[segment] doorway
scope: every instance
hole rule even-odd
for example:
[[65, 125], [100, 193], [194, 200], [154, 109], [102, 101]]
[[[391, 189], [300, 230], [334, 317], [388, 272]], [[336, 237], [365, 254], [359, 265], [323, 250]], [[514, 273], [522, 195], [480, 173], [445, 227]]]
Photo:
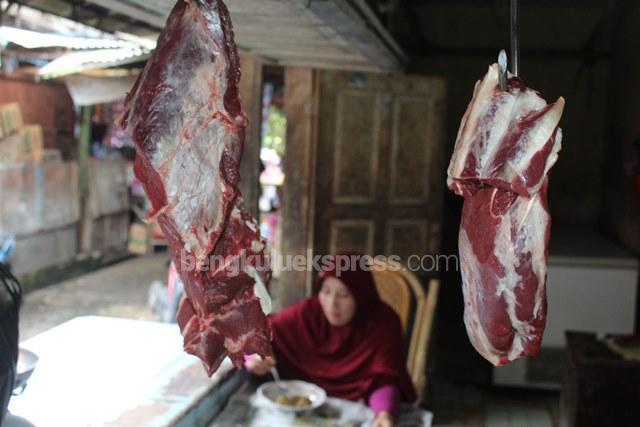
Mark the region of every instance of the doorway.
[[[260, 230], [272, 249], [274, 257], [279, 257], [282, 253], [282, 217], [281, 204], [283, 187], [285, 183], [285, 175], [283, 169], [283, 161], [286, 149], [287, 120], [284, 111], [284, 68], [273, 66], [264, 66], [263, 71], [261, 129], [260, 166], [261, 170], [259, 175], [260, 195], [258, 203]], [[280, 275], [277, 263], [273, 263], [273, 280], [277, 280]]]

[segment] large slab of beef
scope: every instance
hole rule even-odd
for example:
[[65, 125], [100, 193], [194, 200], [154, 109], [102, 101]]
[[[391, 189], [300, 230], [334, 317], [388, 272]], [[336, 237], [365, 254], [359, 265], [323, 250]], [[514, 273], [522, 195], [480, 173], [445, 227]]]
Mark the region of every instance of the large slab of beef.
[[134, 172], [143, 183], [153, 207], [152, 217], [156, 217], [168, 241], [171, 253], [184, 284], [187, 298], [180, 305], [178, 320], [184, 339], [184, 350], [201, 358], [211, 375], [228, 354], [236, 366], [241, 366], [245, 354], [273, 355], [270, 344], [271, 334], [265, 314], [271, 308], [265, 286], [271, 276], [265, 256], [265, 244], [253, 219], [240, 208], [239, 171], [247, 121], [239, 96], [238, 87], [240, 76], [239, 61], [228, 11], [221, 0], [179, 0], [170, 15], [153, 54], [125, 101], [125, 111], [118, 122], [136, 144], [137, 154]]
[[448, 187], [465, 198], [459, 235], [459, 249], [465, 307], [464, 319], [469, 338], [476, 350], [494, 365], [499, 366], [521, 357], [536, 355], [539, 350], [546, 321], [546, 293], [547, 247], [550, 234], [551, 219], [547, 205], [548, 172], [556, 161], [561, 147], [561, 130], [557, 127], [565, 105], [562, 97], [552, 104], [547, 104], [536, 91], [526, 88], [522, 79], [509, 75], [507, 89], [503, 91], [499, 85], [499, 66], [493, 63], [483, 79], [476, 84], [473, 97], [462, 120], [448, 171]]

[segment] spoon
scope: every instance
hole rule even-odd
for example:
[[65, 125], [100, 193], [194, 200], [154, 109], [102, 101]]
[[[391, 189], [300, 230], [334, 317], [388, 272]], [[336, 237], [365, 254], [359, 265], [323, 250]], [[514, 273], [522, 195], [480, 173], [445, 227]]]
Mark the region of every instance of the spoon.
[[274, 378], [278, 394], [285, 395], [289, 392], [288, 391], [285, 386], [282, 385], [280, 375], [275, 366], [274, 366], [270, 368], [270, 370], [271, 374]]
[[281, 379], [276, 367], [274, 366], [270, 368], [270, 371], [275, 381], [279, 383], [280, 381], [281, 383]]

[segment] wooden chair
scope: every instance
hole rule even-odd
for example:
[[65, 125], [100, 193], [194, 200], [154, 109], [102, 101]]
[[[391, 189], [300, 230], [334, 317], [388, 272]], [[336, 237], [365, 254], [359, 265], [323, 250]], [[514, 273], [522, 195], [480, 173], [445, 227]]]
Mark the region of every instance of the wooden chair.
[[440, 284], [439, 280], [431, 279], [426, 292], [417, 277], [405, 268], [391, 270], [392, 266], [386, 263], [376, 261], [373, 266], [374, 280], [381, 299], [393, 308], [400, 318], [402, 325], [405, 341], [409, 343], [406, 358], [407, 368], [416, 388], [420, 402], [423, 398], [427, 382], [427, 360], [433, 322], [436, 307]]

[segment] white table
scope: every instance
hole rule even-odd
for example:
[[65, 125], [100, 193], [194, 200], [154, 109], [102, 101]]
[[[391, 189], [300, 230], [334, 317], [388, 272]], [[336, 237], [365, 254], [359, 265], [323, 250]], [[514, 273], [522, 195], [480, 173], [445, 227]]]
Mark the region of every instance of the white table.
[[102, 317], [89, 316], [76, 318], [23, 342], [21, 346], [36, 353], [40, 360], [23, 394], [13, 397], [9, 406], [10, 413], [23, 417], [38, 427], [110, 426], [114, 427], [145, 426], [156, 427], [205, 425], [215, 403], [210, 398], [212, 391], [223, 384], [222, 379], [228, 377], [233, 367], [228, 359], [211, 379], [207, 377], [199, 360], [183, 352], [181, 335], [176, 325]]
[[[243, 385], [230, 400], [224, 409], [213, 421], [209, 427], [275, 427], [370, 427], [373, 420], [373, 412], [363, 403], [334, 398], [328, 398], [326, 403], [318, 409], [305, 413], [286, 412], [273, 408], [260, 399], [255, 393], [255, 383], [251, 382]], [[407, 405], [401, 405], [397, 427], [431, 427], [433, 414], [420, 408]]]

